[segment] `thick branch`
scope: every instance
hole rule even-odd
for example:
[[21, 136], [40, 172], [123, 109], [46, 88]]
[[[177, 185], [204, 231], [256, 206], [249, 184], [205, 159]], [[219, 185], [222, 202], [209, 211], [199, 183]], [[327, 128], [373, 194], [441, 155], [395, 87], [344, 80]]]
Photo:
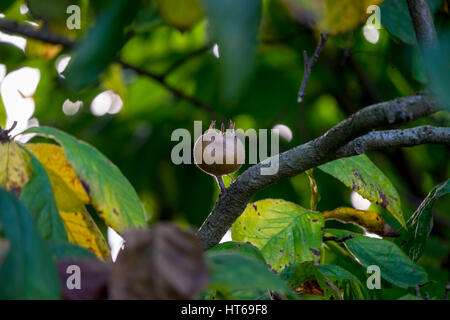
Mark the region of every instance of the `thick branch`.
[[[58, 34], [48, 29], [38, 29], [32, 26], [17, 23], [16, 21], [0, 19], [0, 30], [12, 34], [19, 35], [53, 44], [59, 44], [71, 49], [76, 46], [76, 42], [73, 40]], [[134, 70], [138, 74], [146, 76], [158, 82], [169, 91], [176, 96], [189, 102], [193, 105], [209, 113], [214, 119], [223, 119], [213, 111], [212, 107], [201, 101], [195, 97], [186, 94], [169, 84], [164, 76], [155, 74], [132, 65], [120, 60], [116, 61], [124, 67]]]
[[430, 9], [426, 0], [407, 0], [408, 7], [409, 11], [413, 24], [418, 44], [421, 48], [422, 51], [427, 49], [436, 47], [438, 43], [437, 37]]
[[305, 50], [303, 54], [304, 60], [304, 73], [300, 89], [298, 95], [297, 103], [298, 101], [298, 103], [302, 102], [306, 87], [312, 68], [315, 64], [316, 63], [325, 44], [329, 36], [326, 34], [321, 33], [320, 37], [321, 37], [320, 41], [317, 46], [313, 55], [310, 59]]
[[395, 148], [402, 147], [408, 147], [423, 144], [443, 144], [450, 145], [450, 128], [443, 127], [422, 126], [414, 128], [399, 130], [374, 131], [355, 139], [336, 151], [336, 157], [339, 158], [351, 156], [368, 152], [368, 151], [386, 149], [391, 147]]
[[[405, 122], [434, 113], [437, 109], [429, 99], [421, 95], [414, 95], [366, 107], [340, 123], [318, 138], [307, 143], [296, 147], [269, 159], [273, 161], [279, 158], [279, 165], [278, 172], [273, 175], [261, 175], [260, 169], [268, 166], [266, 162], [260, 163], [251, 167], [244, 172], [221, 194], [212, 211], [197, 233], [206, 249], [216, 245], [243, 211], [253, 195], [260, 190], [282, 179], [294, 176], [306, 170], [338, 158], [337, 150], [362, 134], [366, 133], [374, 128], [390, 124]], [[358, 153], [349, 154], [351, 147], [347, 147], [348, 156]]]

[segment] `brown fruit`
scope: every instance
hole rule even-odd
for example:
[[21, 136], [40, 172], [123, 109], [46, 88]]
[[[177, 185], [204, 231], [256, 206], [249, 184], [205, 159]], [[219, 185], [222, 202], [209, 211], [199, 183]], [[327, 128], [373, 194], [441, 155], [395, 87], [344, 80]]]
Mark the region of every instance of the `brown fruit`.
[[217, 130], [213, 128], [214, 122], [209, 129], [203, 135], [198, 138], [194, 145], [194, 162], [200, 169], [209, 174], [215, 176], [220, 176], [230, 174], [236, 171], [241, 167], [245, 160], [245, 150], [244, 145], [232, 128], [226, 132]]

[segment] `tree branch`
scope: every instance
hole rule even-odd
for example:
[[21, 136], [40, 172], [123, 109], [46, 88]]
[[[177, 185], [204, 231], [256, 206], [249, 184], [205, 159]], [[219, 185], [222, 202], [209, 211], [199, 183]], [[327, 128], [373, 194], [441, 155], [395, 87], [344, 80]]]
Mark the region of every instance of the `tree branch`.
[[[10, 20], [0, 19], [0, 30], [12, 34], [20, 35], [25, 37], [42, 41], [47, 43], [63, 45], [64, 47], [71, 48], [76, 47], [76, 41], [58, 34], [48, 29], [38, 29], [30, 25], [20, 24], [15, 21]], [[193, 105], [209, 113], [213, 118], [221, 120], [222, 118], [216, 113], [214, 111], [212, 107], [195, 97], [186, 94], [171, 85], [166, 81], [165, 76], [152, 73], [135, 66], [129, 64], [119, 59], [117, 62], [124, 67], [131, 69], [137, 73], [148, 77], [158, 82], [169, 91], [176, 96], [189, 102]]]
[[385, 149], [389, 148], [408, 147], [423, 144], [443, 144], [450, 145], [450, 128], [442, 127], [421, 126], [402, 130], [397, 130], [375, 131], [362, 136], [355, 139], [350, 142], [336, 151], [336, 156], [339, 158], [365, 153], [369, 151]]
[[[439, 110], [430, 98], [421, 95], [414, 95], [365, 107], [345, 120], [341, 122], [321, 136], [311, 141], [268, 159], [273, 161], [279, 158], [279, 165], [278, 172], [273, 175], [261, 175], [260, 169], [267, 166], [267, 160], [251, 167], [242, 173], [225, 191], [221, 193], [213, 209], [197, 233], [203, 244], [205, 250], [217, 244], [243, 211], [253, 195], [262, 189], [285, 178], [294, 176], [306, 170], [336, 159], [341, 155], [349, 156], [359, 154], [355, 152], [352, 155], [352, 144], [345, 146], [351, 141], [359, 136], [368, 132], [374, 128], [390, 124], [407, 122], [420, 117], [427, 116]], [[407, 145], [411, 145], [411, 139], [407, 139]], [[401, 142], [396, 142], [396, 146], [400, 146]], [[342, 151], [337, 150], [342, 147], [346, 147]], [[418, 139], [417, 144], [422, 143]]]
[[407, 0], [408, 7], [416, 35], [417, 41], [422, 51], [426, 50], [430, 48], [434, 48], [438, 46], [438, 42], [432, 16], [428, 4], [426, 0]]
[[207, 104], [195, 97], [186, 94], [180, 90], [174, 87], [167, 82], [164, 76], [156, 74], [138, 67], [131, 65], [121, 60], [116, 61], [122, 66], [126, 68], [130, 69], [141, 75], [151, 78], [160, 83], [160, 85], [164, 87], [174, 95], [187, 101], [210, 114], [213, 119], [222, 120], [224, 119], [215, 112], [211, 106]]
[[304, 60], [304, 73], [300, 89], [298, 95], [297, 103], [298, 101], [298, 103], [302, 102], [306, 87], [312, 68], [315, 64], [316, 63], [325, 44], [329, 36], [329, 35], [322, 33], [320, 35], [321, 38], [318, 44], [312, 57], [310, 59], [308, 56], [306, 50], [305, 50], [303, 54]]
[[38, 29], [30, 25], [20, 24], [15, 21], [3, 19], [0, 19], [0, 30], [4, 32], [19, 35], [38, 40], [48, 43], [58, 45], [62, 45], [65, 47], [69, 48], [73, 47], [75, 43], [73, 40], [55, 33], [48, 29]]

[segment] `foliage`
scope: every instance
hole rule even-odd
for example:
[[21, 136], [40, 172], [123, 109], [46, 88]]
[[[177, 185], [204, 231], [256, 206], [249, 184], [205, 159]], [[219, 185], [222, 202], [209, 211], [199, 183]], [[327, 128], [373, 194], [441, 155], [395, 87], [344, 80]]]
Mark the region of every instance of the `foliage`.
[[[200, 227], [220, 194], [215, 181], [192, 165], [175, 166], [171, 161], [171, 133], [177, 128], [193, 129], [193, 120], [203, 120], [204, 128], [213, 120], [233, 119], [237, 128], [271, 128], [280, 122], [290, 128], [293, 139], [280, 140], [281, 152], [313, 139], [364, 106], [429, 89], [444, 108], [450, 105], [448, 88], [449, 10], [447, 1], [428, 0], [440, 43], [440, 49], [420, 54], [406, 1], [294, 0], [206, 0], [72, 1], [82, 8], [81, 30], [70, 30], [65, 26], [67, 1], [1, 1], [1, 22], [12, 20], [24, 26], [26, 20], [39, 24], [35, 31], [64, 37], [65, 42], [28, 37], [25, 51], [0, 40], [0, 64], [6, 67], [6, 77], [25, 66], [40, 70], [40, 82], [32, 93], [13, 92], [22, 100], [34, 103], [32, 113], [43, 125], [12, 134], [4, 126], [14, 120], [2, 77], [0, 110], [0, 299], [67, 299], [57, 269], [73, 260], [88, 266], [93, 285], [97, 277], [115, 298], [269, 299], [415, 299], [414, 286], [431, 294], [432, 299], [441, 299], [449, 277], [450, 231], [448, 147], [431, 145], [371, 152], [327, 162], [304, 173], [281, 180], [256, 194], [231, 227], [231, 241], [223, 242], [204, 252], [197, 238], [184, 226]], [[303, 101], [299, 105], [296, 99], [302, 76], [304, 51], [312, 57], [319, 33], [331, 34], [311, 74]], [[368, 18], [367, 5], [380, 5], [382, 29], [376, 31], [378, 43], [371, 42], [363, 25]], [[128, 241], [114, 265], [106, 228], [112, 228]], [[445, 111], [415, 122], [422, 125], [448, 126], [450, 117]], [[381, 289], [367, 288], [368, 266], [379, 266], [382, 280]], [[349, 198], [353, 191], [371, 202], [371, 206], [361, 210]], [[108, 92], [109, 107], [101, 112], [95, 110], [95, 99]], [[65, 72], [58, 72], [55, 67], [67, 55], [72, 58]], [[155, 224], [164, 219], [183, 227]], [[82, 106], [66, 112], [78, 100]], [[226, 187], [235, 182], [224, 177]], [[245, 164], [232, 178], [248, 168]], [[25, 4], [30, 11], [20, 13]]]

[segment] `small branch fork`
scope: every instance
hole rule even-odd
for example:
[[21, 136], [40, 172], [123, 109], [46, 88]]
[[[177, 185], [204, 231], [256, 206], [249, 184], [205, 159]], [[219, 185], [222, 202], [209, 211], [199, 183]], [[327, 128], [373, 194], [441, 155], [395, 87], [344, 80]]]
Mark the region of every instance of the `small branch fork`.
[[306, 49], [303, 53], [304, 63], [304, 73], [300, 89], [298, 95], [297, 102], [300, 103], [302, 102], [305, 92], [306, 86], [310, 76], [313, 65], [314, 66], [318, 59], [320, 55], [329, 36], [328, 34], [321, 33], [320, 36], [320, 41], [317, 46], [313, 55], [311, 58], [309, 58]]
[[11, 136], [10, 138], [9, 134], [12, 130], [13, 131], [17, 124], [17, 121], [14, 121], [10, 128], [8, 129], [3, 130], [0, 125], [0, 142], [6, 142], [11, 140]]

